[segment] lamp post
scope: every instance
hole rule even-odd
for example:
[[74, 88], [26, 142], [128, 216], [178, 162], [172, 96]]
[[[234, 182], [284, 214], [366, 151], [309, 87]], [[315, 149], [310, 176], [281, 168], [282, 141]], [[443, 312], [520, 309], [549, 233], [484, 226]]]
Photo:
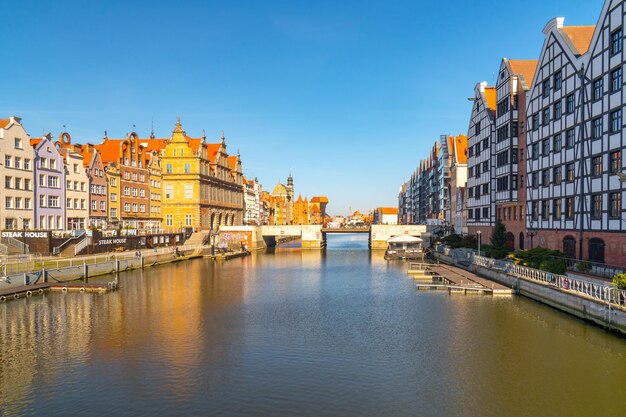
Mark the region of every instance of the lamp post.
[[537, 230], [534, 228], [533, 228], [531, 224], [531, 227], [528, 228], [527, 233], [531, 240], [531, 249], [533, 249], [534, 248], [533, 243], [533, 237], [537, 234]]
[[482, 233], [479, 229], [479, 231], [477, 231], [478, 239], [478, 253], [480, 257], [481, 255], [481, 237]]
[[26, 254], [26, 220], [25, 218], [21, 218], [22, 222], [23, 236], [22, 235], [23, 245], [23, 254]]

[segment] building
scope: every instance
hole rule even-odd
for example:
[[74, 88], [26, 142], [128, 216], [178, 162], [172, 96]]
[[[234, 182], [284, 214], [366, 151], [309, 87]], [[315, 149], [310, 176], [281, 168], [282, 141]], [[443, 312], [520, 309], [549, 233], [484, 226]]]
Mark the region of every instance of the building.
[[[608, 173], [604, 174], [603, 161], [603, 137], [610, 135], [601, 117], [592, 121], [586, 108], [593, 102], [596, 107], [602, 99], [604, 89], [600, 80], [598, 89], [594, 91], [579, 74], [586, 60], [585, 56], [593, 36], [594, 26], [565, 27], [563, 17], [550, 20], [544, 29], [545, 38], [533, 84], [528, 94], [527, 113], [529, 120], [526, 133], [527, 201], [526, 227], [530, 238], [530, 247], [539, 246], [562, 250], [575, 257], [592, 258], [596, 261], [603, 261], [602, 257], [590, 256], [589, 245], [580, 245], [593, 230], [600, 231], [602, 224], [591, 219], [603, 217], [601, 200], [595, 210], [591, 206], [592, 200], [602, 193], [594, 194], [594, 187], [598, 191], [607, 186], [610, 180]], [[600, 123], [593, 127], [596, 120]]]
[[93, 145], [89, 144], [83, 145], [71, 145], [83, 155], [83, 166], [87, 173], [89, 180], [89, 222], [88, 226], [100, 229], [105, 229], [108, 227], [107, 202], [108, 197], [107, 192], [107, 179], [100, 154]]
[[262, 188], [257, 179], [249, 180], [244, 177], [243, 179], [244, 197], [244, 224], [249, 225], [262, 225], [262, 215], [263, 209], [261, 199]]
[[112, 226], [124, 230], [128, 233], [145, 232], [160, 228], [160, 221], [150, 217], [149, 207], [150, 201], [149, 197], [150, 193], [149, 174], [146, 164], [145, 148], [142, 144], [142, 139], [134, 132], [130, 132], [125, 139], [109, 139], [106, 135], [101, 144], [95, 146], [101, 155], [103, 164], [109, 181], [109, 199], [110, 221]]
[[398, 209], [395, 207], [378, 207], [374, 212], [374, 216], [373, 223], [376, 224], [394, 225], [398, 224]]
[[292, 224], [301, 225], [307, 225], [310, 223], [309, 210], [309, 203], [307, 198], [303, 199], [300, 194], [298, 198], [295, 202], [293, 208], [293, 219]]
[[71, 137], [67, 132], [63, 132], [60, 136], [55, 145], [63, 158], [65, 173], [65, 202], [66, 230], [86, 230], [89, 220], [89, 206], [90, 196], [89, 177], [87, 171], [84, 166], [84, 158], [81, 152], [78, 152], [71, 144]]
[[326, 210], [329, 200], [326, 196], [313, 196], [309, 203], [310, 224], [317, 225], [324, 225], [328, 216]]
[[506, 243], [510, 250], [525, 248], [525, 215], [526, 189], [524, 180], [526, 171], [525, 166], [525, 159], [523, 153], [525, 149], [526, 94], [529, 90], [537, 67], [537, 60], [511, 60], [504, 58], [501, 63], [496, 86], [496, 139], [494, 145], [495, 158], [491, 161], [494, 175], [491, 186], [495, 191], [496, 218], [500, 219], [505, 225], [507, 230]]
[[49, 133], [40, 138], [30, 138], [30, 144], [34, 150], [34, 164], [35, 192], [34, 211], [35, 227], [39, 229], [64, 230], [66, 226], [66, 213], [65, 208], [66, 196], [64, 159], [54, 143], [51, 133]]
[[467, 136], [463, 135], [455, 136], [450, 139], [451, 146], [450, 179], [448, 195], [450, 200], [450, 225], [455, 234], [467, 234], [467, 220], [465, 206], [465, 193], [467, 181]]
[[490, 181], [494, 178], [492, 160], [493, 144], [495, 133], [496, 91], [495, 87], [488, 87], [486, 81], [476, 84], [474, 91], [473, 104], [468, 131], [468, 178], [466, 194], [468, 234], [474, 235], [480, 232], [484, 243], [489, 241], [495, 221], [495, 210], [494, 191]]
[[13, 116], [7, 119], [0, 119], [0, 160], [5, 164], [0, 172], [4, 186], [3, 193], [4, 198], [0, 203], [0, 221], [1, 227], [7, 230], [22, 229], [31, 229], [35, 228], [34, 213], [34, 165], [35, 153], [33, 148], [30, 144], [30, 137], [21, 124], [21, 118]]

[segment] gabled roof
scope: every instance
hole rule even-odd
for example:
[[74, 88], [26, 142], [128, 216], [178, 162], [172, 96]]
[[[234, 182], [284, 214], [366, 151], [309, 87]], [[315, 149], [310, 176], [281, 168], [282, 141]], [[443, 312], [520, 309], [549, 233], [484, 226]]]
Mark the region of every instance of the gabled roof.
[[559, 29], [567, 36], [575, 49], [573, 52], [578, 56], [585, 54], [588, 50], [595, 30], [595, 26], [564, 26]]
[[96, 149], [100, 152], [101, 156], [102, 162], [106, 164], [118, 161], [120, 154], [120, 145], [127, 139], [107, 139], [102, 143], [98, 145], [94, 145]]
[[228, 156], [227, 159], [230, 169], [234, 172], [236, 169], [238, 158], [237, 156]]
[[30, 145], [34, 147], [37, 147], [40, 142], [43, 141], [44, 138], [43, 137], [40, 137], [36, 138], [31, 138], [30, 141]]
[[485, 87], [484, 90], [484, 94], [486, 102], [486, 105], [490, 110], [495, 111], [496, 109], [496, 88], [494, 87]]
[[382, 207], [378, 210], [384, 215], [394, 215], [398, 213], [398, 208], [394, 207]]
[[207, 156], [208, 160], [212, 163], [215, 163], [217, 154], [218, 154], [220, 148], [220, 144], [216, 144], [210, 143], [212, 144], [207, 144]]
[[454, 137], [454, 145], [453, 150], [455, 159], [457, 163], [462, 164], [466, 164], [468, 155], [467, 154], [468, 141], [467, 136], [463, 135], [458, 136]]
[[328, 203], [329, 201], [327, 197], [323, 196], [315, 196], [309, 201], [312, 203]]
[[538, 63], [538, 60], [508, 60], [510, 67], [512, 73], [517, 75], [521, 78], [522, 82], [526, 84], [526, 89], [530, 88], [532, 84]]

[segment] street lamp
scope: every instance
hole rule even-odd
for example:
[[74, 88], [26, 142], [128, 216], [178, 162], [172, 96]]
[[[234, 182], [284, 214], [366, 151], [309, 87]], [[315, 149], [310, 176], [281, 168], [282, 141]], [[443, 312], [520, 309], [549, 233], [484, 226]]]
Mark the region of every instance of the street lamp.
[[478, 253], [480, 257], [481, 255], [481, 237], [482, 233], [479, 229], [479, 231], [477, 231], [478, 239]]
[[20, 218], [22, 221], [23, 237], [22, 235], [23, 245], [23, 254], [26, 254], [26, 219], [24, 218]]

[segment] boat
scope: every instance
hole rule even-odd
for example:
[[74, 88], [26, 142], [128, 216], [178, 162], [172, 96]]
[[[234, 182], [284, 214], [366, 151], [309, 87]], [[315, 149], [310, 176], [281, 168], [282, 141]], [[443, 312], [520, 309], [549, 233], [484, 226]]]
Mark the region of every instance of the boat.
[[396, 260], [400, 259], [413, 260], [423, 260], [424, 255], [423, 240], [417, 237], [408, 235], [402, 235], [398, 236], [394, 236], [387, 241], [388, 245], [384, 256], [386, 260]]

